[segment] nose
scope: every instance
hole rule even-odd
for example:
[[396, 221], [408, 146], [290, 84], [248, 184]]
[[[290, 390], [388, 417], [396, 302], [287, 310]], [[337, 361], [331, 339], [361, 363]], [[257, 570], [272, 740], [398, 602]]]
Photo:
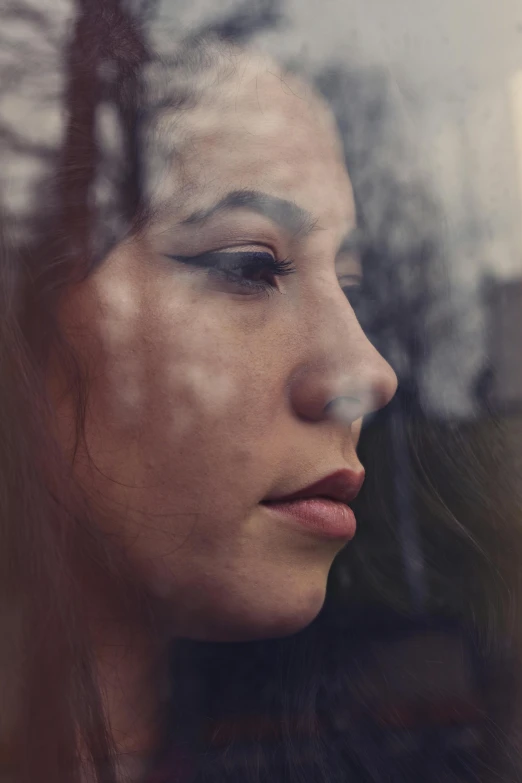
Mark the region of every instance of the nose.
[[340, 288], [336, 294], [314, 308], [315, 317], [307, 320], [307, 325], [302, 334], [302, 348], [301, 360], [294, 370], [290, 382], [290, 399], [295, 414], [304, 420], [317, 422], [322, 420], [331, 419], [350, 425], [362, 417], [383, 407], [392, 399], [397, 388], [397, 377], [392, 368], [367, 338]]

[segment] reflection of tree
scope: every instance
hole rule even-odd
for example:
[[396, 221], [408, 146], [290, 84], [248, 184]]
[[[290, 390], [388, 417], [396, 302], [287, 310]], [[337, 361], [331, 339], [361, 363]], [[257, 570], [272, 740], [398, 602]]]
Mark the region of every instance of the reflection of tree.
[[369, 300], [366, 308], [362, 307], [361, 318], [399, 372], [404, 382], [418, 383], [427, 357], [441, 340], [447, 339], [449, 327], [446, 277], [441, 253], [442, 231], [440, 211], [427, 186], [418, 173], [413, 145], [408, 145], [408, 136], [399, 111], [390, 79], [379, 69], [362, 68], [354, 64], [350, 69], [333, 67], [320, 74], [318, 84], [333, 104], [345, 143], [348, 167], [354, 186], [360, 221], [364, 230], [366, 244], [364, 255]]
[[[117, 179], [114, 185], [118, 194], [119, 227], [121, 234], [130, 223], [138, 206], [138, 153], [135, 142], [135, 132], [137, 121], [135, 102], [127, 99], [138, 91], [139, 70], [148, 58], [141, 28], [124, 8], [120, 0], [106, 0], [103, 4], [94, 4], [88, 0], [78, 0], [78, 13], [65, 64], [67, 83], [64, 97], [68, 120], [62, 151], [61, 203], [64, 234], [72, 236], [86, 259], [90, 259], [94, 252], [93, 244], [99, 237], [100, 217], [93, 202], [92, 193], [102, 161], [97, 124], [99, 107], [108, 105], [113, 108], [119, 129], [120, 157], [127, 162], [116, 175]], [[97, 249], [98, 256], [107, 246]], [[86, 209], [86, 205], [91, 205], [91, 215]]]
[[[12, 0], [3, 11], [0, 35], [2, 82], [0, 88], [2, 103], [0, 118], [2, 210], [9, 223], [11, 239], [24, 237], [24, 245], [38, 223], [48, 229], [61, 209], [63, 226], [76, 226], [78, 244], [88, 246], [97, 258], [128, 228], [129, 216], [136, 208], [139, 197], [139, 151], [136, 147], [138, 122], [136, 95], [139, 90], [140, 68], [151, 55], [147, 46], [147, 32], [159, 8], [156, 0], [91, 0], [64, 0], [58, 4], [33, 5], [32, 0]], [[212, 32], [229, 39], [244, 40], [277, 23], [280, 4], [277, 0], [264, 0], [258, 3], [242, 2], [231, 13], [218, 15], [216, 19], [191, 32], [196, 37]], [[99, 135], [100, 122], [113, 122], [108, 152]], [[81, 208], [90, 202], [90, 218]]]
[[61, 91], [63, 72], [60, 56], [67, 19], [67, 7], [54, 8], [50, 2], [42, 8], [23, 2], [8, 2], [1, 12], [2, 25], [0, 29], [1, 73], [0, 95], [1, 99], [0, 130], [1, 181], [3, 185], [3, 209], [13, 232], [15, 224], [26, 227], [32, 209], [36, 206], [36, 193], [39, 181], [51, 172], [56, 157], [61, 131]]
[[243, 0], [230, 13], [203, 26], [197, 31], [197, 35], [204, 35], [208, 33], [213, 33], [226, 40], [230, 40], [238, 43], [247, 42], [264, 30], [268, 30], [276, 26], [282, 20], [281, 8], [282, 4], [281, 0], [260, 0], [260, 2], [253, 3], [248, 0]]

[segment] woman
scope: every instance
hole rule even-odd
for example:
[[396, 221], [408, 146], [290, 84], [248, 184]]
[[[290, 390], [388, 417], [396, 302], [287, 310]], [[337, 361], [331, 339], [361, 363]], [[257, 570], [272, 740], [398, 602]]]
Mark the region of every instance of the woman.
[[[362, 282], [356, 209], [341, 143], [330, 110], [311, 87], [264, 58], [209, 39], [182, 51], [172, 73], [154, 69], [140, 97], [134, 67], [126, 74], [129, 91], [122, 100], [128, 110], [138, 96], [134, 172], [125, 206], [130, 228], [104, 252], [81, 175], [96, 168], [87, 151], [74, 144], [75, 115], [72, 101], [55, 229], [28, 262], [28, 275], [12, 253], [4, 263], [2, 352], [4, 365], [2, 441], [4, 596], [8, 597], [11, 624], [2, 672], [13, 709], [6, 723], [15, 781], [147, 780], [163, 747], [174, 745], [166, 727], [171, 714], [181, 737], [190, 735], [197, 688], [189, 688], [185, 707], [181, 682], [167, 701], [173, 640], [183, 656], [184, 640], [227, 643], [292, 636], [308, 627], [321, 612], [333, 559], [355, 534], [355, 519], [349, 507], [363, 486], [364, 470], [357, 453], [362, 417], [387, 405], [396, 390], [396, 374], [365, 336], [349, 301]], [[180, 748], [168, 763], [168, 780], [191, 776], [190, 760]], [[267, 670], [263, 685], [276, 675]]]

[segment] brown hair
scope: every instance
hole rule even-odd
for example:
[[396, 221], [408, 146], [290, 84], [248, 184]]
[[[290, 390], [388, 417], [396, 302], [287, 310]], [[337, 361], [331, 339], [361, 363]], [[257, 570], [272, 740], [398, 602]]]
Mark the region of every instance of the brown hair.
[[[126, 154], [132, 159], [135, 154], [130, 126], [133, 121], [126, 100], [145, 52], [138, 29], [114, 2], [95, 4], [80, 1], [74, 28], [64, 59], [66, 124], [61, 148], [46, 154], [48, 166], [56, 172], [40, 183], [40, 204], [29, 217], [13, 215], [5, 204], [10, 192], [4, 191], [0, 273], [0, 366], [3, 380], [0, 389], [0, 571], [2, 606], [2, 665], [0, 675], [6, 699], [2, 712], [3, 760], [16, 781], [74, 781], [80, 779], [79, 753], [98, 781], [114, 780], [110, 737], [106, 726], [75, 574], [79, 549], [100, 567], [113, 570], [116, 566], [89, 521], [88, 508], [74, 486], [70, 465], [52, 437], [52, 410], [45, 388], [51, 349], [60, 359], [77, 400], [79, 438], [87, 388], [76, 361], [57, 327], [54, 315], [62, 291], [88, 273], [100, 249], [93, 244], [95, 215], [88, 205], [98, 163], [95, 127], [97, 107], [102, 99], [114, 101], [120, 120]], [[122, 183], [119, 206], [122, 224], [135, 212], [135, 167], [129, 167]], [[102, 80], [103, 64], [112, 64], [118, 96]]]

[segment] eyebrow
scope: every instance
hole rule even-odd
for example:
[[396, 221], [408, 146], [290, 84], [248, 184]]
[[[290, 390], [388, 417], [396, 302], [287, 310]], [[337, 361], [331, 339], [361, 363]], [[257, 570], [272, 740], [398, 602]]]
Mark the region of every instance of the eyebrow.
[[249, 190], [237, 190], [227, 194], [217, 203], [206, 209], [196, 211], [183, 220], [182, 224], [200, 224], [219, 212], [232, 210], [247, 209], [262, 215], [280, 226], [290, 234], [306, 236], [316, 229], [317, 221], [310, 212], [291, 201], [270, 195], [261, 191]]

